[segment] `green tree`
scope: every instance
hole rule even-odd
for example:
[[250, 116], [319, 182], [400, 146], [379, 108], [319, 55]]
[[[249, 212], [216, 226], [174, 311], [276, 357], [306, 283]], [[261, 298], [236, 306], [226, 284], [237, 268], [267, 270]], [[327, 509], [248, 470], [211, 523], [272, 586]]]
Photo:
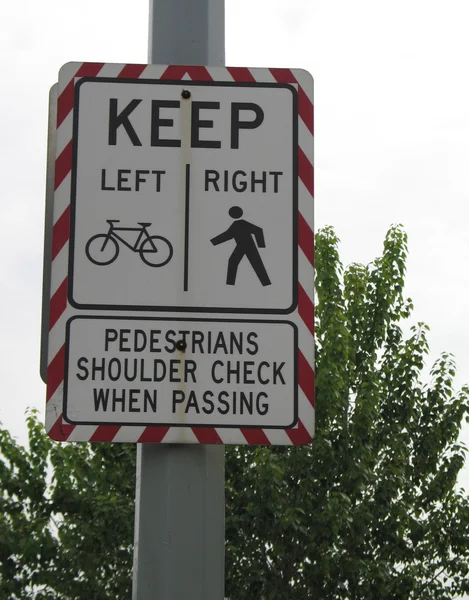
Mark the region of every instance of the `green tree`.
[[131, 445], [111, 444], [58, 444], [50, 440], [33, 411], [27, 418], [29, 433], [29, 449], [24, 448], [15, 442], [6, 430], [0, 430], [0, 599], [69, 600], [128, 600], [131, 596], [131, 581], [135, 472], [135, 447]]
[[407, 239], [401, 227], [392, 227], [385, 238], [383, 255], [367, 266], [353, 264], [344, 270], [339, 259], [337, 236], [327, 227], [317, 236], [316, 255], [317, 280], [316, 335], [317, 344], [316, 373], [316, 437], [313, 445], [295, 448], [230, 448], [227, 452], [227, 594], [231, 600], [265, 599], [326, 600], [400, 599], [445, 600], [469, 591], [468, 567], [469, 551], [469, 501], [457, 487], [457, 477], [465, 458], [465, 449], [458, 441], [461, 425], [468, 411], [469, 389], [454, 394], [452, 387], [455, 369], [452, 357], [446, 353], [434, 364], [429, 385], [422, 384], [421, 375], [428, 349], [425, 324], [416, 325], [406, 339], [399, 324], [409, 318], [412, 305], [403, 295]]
[[[469, 389], [453, 392], [455, 369], [452, 357], [444, 353], [433, 367], [428, 385], [421, 382], [427, 348], [426, 325], [418, 324], [405, 336], [402, 329], [411, 314], [411, 302], [403, 297], [407, 242], [401, 227], [392, 227], [386, 237], [382, 256], [367, 266], [353, 264], [344, 270], [339, 259], [338, 240], [330, 227], [319, 232], [316, 243], [317, 293], [316, 328], [317, 343], [316, 408], [317, 434], [313, 444], [305, 447], [229, 447], [226, 452], [226, 537], [227, 571], [226, 596], [231, 600], [324, 600], [411, 599], [446, 600], [469, 591], [469, 500], [457, 487], [457, 476], [464, 462], [465, 449], [458, 440], [461, 425], [468, 412]], [[34, 414], [29, 415], [30, 448], [25, 450], [0, 429], [0, 598], [22, 599], [130, 599], [133, 522], [135, 447], [116, 444], [55, 444], [46, 437]]]

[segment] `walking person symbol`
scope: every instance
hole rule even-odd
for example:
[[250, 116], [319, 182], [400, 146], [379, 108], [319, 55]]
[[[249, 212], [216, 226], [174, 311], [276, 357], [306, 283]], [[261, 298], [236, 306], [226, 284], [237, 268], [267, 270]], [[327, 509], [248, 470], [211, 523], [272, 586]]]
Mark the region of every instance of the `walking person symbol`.
[[212, 244], [217, 245], [233, 239], [237, 245], [229, 258], [226, 285], [235, 285], [238, 267], [244, 256], [248, 259], [252, 267], [263, 286], [271, 285], [271, 282], [259, 253], [258, 248], [265, 248], [265, 242], [262, 228], [259, 227], [241, 218], [243, 215], [243, 210], [237, 206], [233, 206], [228, 211], [230, 216], [235, 220], [227, 230], [219, 235], [211, 239]]

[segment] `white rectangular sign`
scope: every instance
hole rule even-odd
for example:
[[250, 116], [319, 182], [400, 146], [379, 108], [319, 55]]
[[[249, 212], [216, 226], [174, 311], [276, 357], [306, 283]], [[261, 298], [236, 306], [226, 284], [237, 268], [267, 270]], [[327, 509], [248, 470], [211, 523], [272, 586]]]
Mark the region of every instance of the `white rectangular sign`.
[[314, 436], [314, 414], [313, 85], [312, 77], [303, 70], [88, 63], [68, 63], [59, 71], [48, 338], [46, 427], [53, 440], [76, 441], [230, 444], [306, 444]]
[[74, 156], [72, 192], [70, 301], [78, 308], [222, 311], [230, 310], [269, 313], [289, 313], [296, 302], [297, 241], [296, 224], [297, 202], [297, 126], [296, 91], [292, 86], [267, 83], [237, 83], [169, 82], [158, 80], [111, 80], [101, 77], [81, 80], [75, 85]]
[[287, 322], [203, 320], [149, 319], [75, 317], [69, 321], [67, 334], [64, 419], [74, 424], [164, 425], [175, 426], [252, 427], [287, 428], [295, 424], [297, 415], [296, 378], [297, 332], [294, 326]]

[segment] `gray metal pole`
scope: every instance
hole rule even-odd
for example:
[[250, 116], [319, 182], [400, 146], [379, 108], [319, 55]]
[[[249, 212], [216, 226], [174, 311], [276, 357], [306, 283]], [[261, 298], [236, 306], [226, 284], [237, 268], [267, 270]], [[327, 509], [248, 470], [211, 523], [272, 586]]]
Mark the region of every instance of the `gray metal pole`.
[[206, 446], [168, 445], [138, 444], [133, 600], [222, 600], [224, 596], [224, 457], [223, 448]]
[[204, 65], [215, 66], [225, 66], [225, 55], [224, 0], [150, 0], [149, 39], [149, 62], [161, 64]]
[[[137, 465], [133, 600], [223, 600], [224, 594], [224, 448], [216, 446], [138, 444], [137, 449]], [[149, 63], [224, 66], [224, 0], [150, 0], [149, 45]]]

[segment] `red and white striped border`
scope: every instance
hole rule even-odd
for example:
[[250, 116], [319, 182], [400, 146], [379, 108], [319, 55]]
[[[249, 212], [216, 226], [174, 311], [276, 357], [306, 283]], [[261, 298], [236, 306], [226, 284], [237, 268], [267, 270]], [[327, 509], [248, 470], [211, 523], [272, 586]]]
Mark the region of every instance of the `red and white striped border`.
[[[218, 67], [88, 63], [67, 63], [60, 72], [57, 118], [57, 154], [55, 166], [54, 224], [53, 229], [49, 345], [47, 386], [46, 426], [49, 436], [58, 441], [128, 442], [227, 444], [255, 444], [298, 445], [308, 443], [314, 435], [314, 249], [313, 216], [314, 181], [313, 152], [313, 85], [311, 76], [303, 70], [276, 69], [222, 68]], [[298, 90], [298, 279], [298, 306], [296, 311], [286, 317], [298, 327], [298, 422], [296, 427], [289, 429], [273, 429], [145, 426], [111, 425], [94, 426], [72, 425], [62, 419], [65, 358], [65, 332], [67, 320], [77, 312], [67, 302], [68, 272], [68, 245], [70, 230], [70, 205], [74, 95], [75, 84], [80, 78], [97, 76], [114, 78], [209, 81], [262, 82], [290, 84]]]

